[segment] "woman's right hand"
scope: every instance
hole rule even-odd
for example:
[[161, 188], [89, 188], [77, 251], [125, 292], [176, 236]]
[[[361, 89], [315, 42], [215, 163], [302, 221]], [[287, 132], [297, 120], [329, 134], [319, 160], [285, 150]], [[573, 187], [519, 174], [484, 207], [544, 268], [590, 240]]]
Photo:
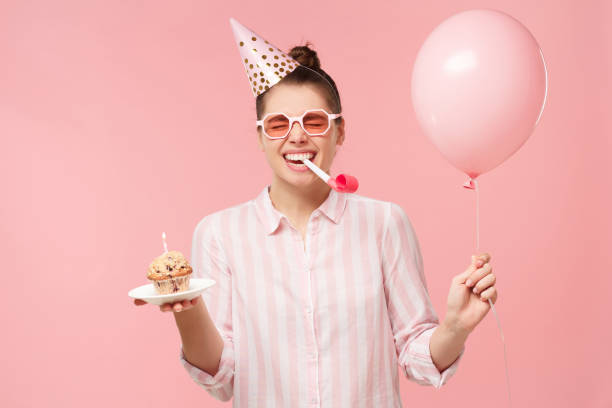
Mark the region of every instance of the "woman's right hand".
[[[199, 302], [200, 296], [199, 296], [191, 300], [184, 300], [179, 302], [171, 303], [166, 303], [159, 306], [159, 307], [162, 312], [166, 312], [170, 311], [179, 312], [189, 309], [193, 307]], [[147, 304], [148, 303], [140, 299], [134, 299], [134, 304], [138, 306]]]

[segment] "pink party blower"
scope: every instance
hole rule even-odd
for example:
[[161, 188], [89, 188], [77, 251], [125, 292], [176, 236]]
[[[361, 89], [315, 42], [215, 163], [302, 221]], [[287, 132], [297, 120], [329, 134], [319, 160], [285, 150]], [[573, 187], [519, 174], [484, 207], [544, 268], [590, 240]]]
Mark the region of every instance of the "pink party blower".
[[331, 187], [338, 192], [342, 192], [353, 193], [357, 190], [359, 185], [358, 180], [354, 177], [350, 175], [346, 174], [339, 174], [336, 178], [332, 178], [308, 159], [301, 159], [303, 163], [307, 166], [324, 181]]

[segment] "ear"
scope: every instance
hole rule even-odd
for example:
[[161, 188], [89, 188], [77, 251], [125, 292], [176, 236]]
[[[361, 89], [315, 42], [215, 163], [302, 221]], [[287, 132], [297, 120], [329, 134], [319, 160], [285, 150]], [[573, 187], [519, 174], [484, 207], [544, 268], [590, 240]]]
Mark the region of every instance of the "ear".
[[342, 145], [344, 141], [345, 137], [345, 122], [344, 117], [340, 117], [341, 120], [339, 126], [338, 124], [336, 129], [337, 139], [337, 145]]

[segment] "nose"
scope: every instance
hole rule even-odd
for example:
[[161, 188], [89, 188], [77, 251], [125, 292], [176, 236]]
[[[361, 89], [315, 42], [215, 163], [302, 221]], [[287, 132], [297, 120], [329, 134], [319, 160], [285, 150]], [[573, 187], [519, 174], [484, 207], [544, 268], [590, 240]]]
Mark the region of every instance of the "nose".
[[290, 142], [295, 143], [303, 143], [307, 141], [308, 140], [308, 136], [297, 121], [293, 123], [291, 128], [287, 137]]

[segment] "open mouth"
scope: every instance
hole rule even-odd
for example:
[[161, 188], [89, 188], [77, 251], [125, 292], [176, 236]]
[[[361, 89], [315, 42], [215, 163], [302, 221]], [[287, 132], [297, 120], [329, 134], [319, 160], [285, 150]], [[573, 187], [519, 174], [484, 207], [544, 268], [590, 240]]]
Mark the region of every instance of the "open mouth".
[[313, 159], [316, 155], [316, 153], [300, 153], [298, 154], [287, 154], [283, 155], [284, 158], [288, 163], [296, 165], [301, 165], [305, 166], [302, 161], [304, 158], [308, 159], [312, 161]]

